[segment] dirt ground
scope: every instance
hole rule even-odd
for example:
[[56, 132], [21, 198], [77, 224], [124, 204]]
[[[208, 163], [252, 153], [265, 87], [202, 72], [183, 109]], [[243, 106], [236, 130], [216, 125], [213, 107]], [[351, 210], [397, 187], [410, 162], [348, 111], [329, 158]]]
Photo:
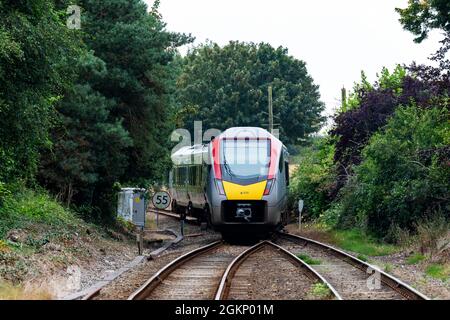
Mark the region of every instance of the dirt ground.
[[[27, 246], [25, 239], [32, 237], [38, 240], [45, 237], [49, 230], [44, 226], [34, 226], [32, 230], [19, 229], [11, 231], [11, 238], [15, 240], [14, 247], [0, 247], [0, 299], [60, 299], [90, 287], [99, 281], [107, 278], [134, 260], [138, 254], [138, 249], [135, 237], [110, 230], [98, 230], [93, 226], [82, 223], [77, 229], [71, 231], [63, 230], [61, 235], [53, 237], [51, 241], [33, 247]], [[171, 232], [163, 231], [167, 228], [173, 228], [175, 232], [179, 232], [179, 225], [174, 221], [170, 223], [164, 223], [164, 217], [157, 231], [155, 217], [149, 213], [144, 239], [145, 245], [145, 255], [177, 237]], [[191, 233], [190, 226], [186, 226], [186, 231]]]

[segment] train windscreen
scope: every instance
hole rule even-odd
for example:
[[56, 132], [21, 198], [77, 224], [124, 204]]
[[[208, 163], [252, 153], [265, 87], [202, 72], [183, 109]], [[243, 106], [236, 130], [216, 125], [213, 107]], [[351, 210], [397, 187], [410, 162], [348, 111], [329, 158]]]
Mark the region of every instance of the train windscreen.
[[223, 139], [223, 154], [222, 165], [225, 170], [224, 170], [232, 179], [233, 177], [240, 178], [248, 178], [263, 177], [268, 175], [270, 159], [270, 150], [271, 148], [269, 139], [235, 139]]

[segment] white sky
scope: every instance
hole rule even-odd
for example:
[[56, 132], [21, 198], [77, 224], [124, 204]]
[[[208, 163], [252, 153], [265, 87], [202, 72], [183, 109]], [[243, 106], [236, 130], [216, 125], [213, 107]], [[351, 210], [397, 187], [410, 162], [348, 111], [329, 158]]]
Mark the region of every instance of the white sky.
[[[365, 71], [370, 81], [374, 81], [377, 73], [385, 66], [392, 70], [397, 63], [408, 64], [413, 61], [427, 63], [427, 57], [439, 47], [438, 41], [443, 37], [437, 32], [433, 33], [430, 38], [421, 44], [414, 44], [413, 35], [403, 29], [398, 20], [398, 14], [393, 10], [397, 7], [406, 7], [407, 0], [287, 0], [270, 1], [263, 0], [161, 0], [160, 10], [168, 30], [189, 33], [196, 37], [195, 45], [201, 43], [208, 39], [224, 46], [231, 40], [259, 42], [267, 42], [276, 47], [280, 46], [287, 47], [291, 55], [306, 62], [308, 71], [320, 87], [321, 96], [327, 107], [326, 114], [330, 115], [339, 104], [341, 89], [343, 85], [348, 89], [352, 89], [354, 81], [359, 81], [361, 69]], [[145, 0], [150, 7], [154, 0]], [[185, 47], [181, 52], [187, 52]]]

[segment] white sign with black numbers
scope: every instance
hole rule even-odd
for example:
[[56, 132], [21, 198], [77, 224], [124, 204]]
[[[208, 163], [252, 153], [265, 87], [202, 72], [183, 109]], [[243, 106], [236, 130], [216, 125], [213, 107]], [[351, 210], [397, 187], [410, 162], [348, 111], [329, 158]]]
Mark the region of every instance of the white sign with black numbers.
[[171, 202], [171, 198], [168, 192], [162, 191], [158, 192], [157, 192], [153, 195], [152, 202], [155, 208], [160, 209], [164, 209], [168, 208]]

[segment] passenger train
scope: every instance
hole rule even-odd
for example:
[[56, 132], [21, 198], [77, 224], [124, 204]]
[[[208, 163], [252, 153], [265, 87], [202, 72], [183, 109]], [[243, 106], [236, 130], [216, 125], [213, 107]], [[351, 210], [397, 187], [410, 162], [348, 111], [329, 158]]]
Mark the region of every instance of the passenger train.
[[288, 153], [286, 148], [281, 141], [264, 129], [253, 127], [237, 127], [226, 130], [206, 145], [197, 145], [182, 148], [172, 155], [173, 167], [170, 175], [169, 186], [172, 197], [172, 210], [177, 213], [195, 216], [212, 226], [226, 236], [243, 235], [264, 235], [282, 225], [287, 219], [286, 207], [287, 203], [287, 188], [289, 184]]

